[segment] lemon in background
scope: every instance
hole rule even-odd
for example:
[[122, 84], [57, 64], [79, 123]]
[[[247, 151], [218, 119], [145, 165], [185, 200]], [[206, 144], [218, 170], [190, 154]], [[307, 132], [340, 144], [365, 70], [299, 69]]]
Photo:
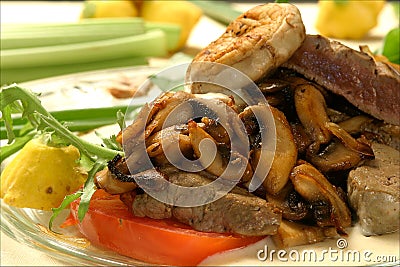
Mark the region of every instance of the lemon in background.
[[328, 37], [344, 39], [361, 39], [373, 28], [377, 25], [379, 14], [385, 4], [384, 0], [370, 1], [337, 0], [335, 1], [318, 1], [318, 14], [316, 24], [315, 26], [320, 33]]
[[164, 22], [173, 23], [177, 24], [181, 26], [181, 33], [178, 45], [178, 49], [184, 46], [189, 36], [191, 31], [198, 21], [202, 15], [202, 10], [198, 7], [190, 2], [184, 1], [143, 1], [141, 4], [141, 8], [140, 15], [145, 21], [158, 22]]
[[120, 17], [133, 17], [138, 16], [138, 11], [136, 7], [134, 2], [129, 0], [86, 0], [81, 14], [81, 18], [97, 18]]
[[361, 39], [373, 28], [377, 25], [378, 17], [385, 3], [384, 0], [369, 1], [361, 0], [362, 1], [349, 0], [321, 1], [318, 2], [318, 14], [316, 24], [316, 29], [323, 35], [327, 37], [346, 39]]

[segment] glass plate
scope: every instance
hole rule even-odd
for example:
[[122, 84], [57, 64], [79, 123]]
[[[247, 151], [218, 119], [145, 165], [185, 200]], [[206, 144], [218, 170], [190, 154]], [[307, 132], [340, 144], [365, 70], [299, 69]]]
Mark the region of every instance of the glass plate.
[[[348, 229], [349, 236], [345, 238], [332, 239], [315, 244], [297, 247], [280, 251], [275, 248], [271, 240], [267, 238], [245, 248], [234, 250], [211, 256], [203, 261], [204, 265], [252, 266], [299, 265], [310, 266], [333, 265], [342, 266], [346, 265], [369, 266], [396, 266], [400, 265], [399, 256], [399, 233], [380, 236], [364, 237], [357, 226]], [[8, 206], [1, 201], [1, 229], [3, 233], [20, 242], [65, 262], [69, 265], [102, 265], [143, 266], [149, 264], [91, 245], [79, 232], [76, 227], [69, 227], [62, 229], [57, 226], [69, 215], [67, 210], [60, 215], [54, 224], [57, 234], [49, 231], [47, 227], [51, 212], [24, 208], [24, 209]], [[142, 81], [149, 75], [157, 72], [160, 68], [142, 67], [136, 67], [90, 72], [46, 79], [20, 84], [33, 91], [42, 93], [41, 98], [43, 105], [50, 110], [55, 110], [65, 108], [81, 108], [129, 104], [131, 100], [111, 98], [107, 90], [111, 82], [125, 77]], [[118, 128], [114, 126], [104, 127], [99, 130], [103, 135], [114, 134]], [[148, 95], [137, 99], [138, 103], [144, 103], [160, 92], [150, 90]]]

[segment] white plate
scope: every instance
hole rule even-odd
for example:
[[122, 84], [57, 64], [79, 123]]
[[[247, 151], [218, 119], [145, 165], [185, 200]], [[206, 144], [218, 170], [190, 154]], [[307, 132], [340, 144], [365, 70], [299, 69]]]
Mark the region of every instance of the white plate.
[[[348, 238], [334, 239], [315, 244], [287, 249], [278, 253], [270, 239], [266, 238], [254, 244], [243, 249], [230, 251], [209, 257], [201, 264], [208, 265], [241, 265], [246, 266], [303, 265], [307, 266], [320, 265], [335, 265], [339, 266], [350, 265], [384, 265], [395, 266], [399, 264], [399, 233], [381, 236], [365, 237], [357, 226], [347, 230], [349, 234]], [[49, 255], [73, 265], [149, 265], [147, 264], [91, 245], [87, 246], [82, 245], [83, 238], [72, 241], [65, 236], [82, 237], [75, 227], [69, 227], [64, 229], [56, 228], [56, 230], [65, 235], [57, 235], [46, 230], [51, 213], [32, 209], [21, 209], [8, 206], [1, 201], [1, 229], [3, 233], [18, 241], [34, 248], [45, 252]], [[160, 69], [147, 67], [136, 67], [92, 72], [63, 76], [30, 82], [21, 85], [37, 92], [44, 92], [41, 98], [45, 107], [51, 110], [66, 108], [79, 108], [129, 104], [130, 100], [117, 100], [112, 98], [105, 89], [109, 86], [110, 81], [117, 79], [122, 76], [142, 78], [154, 73]], [[114, 126], [99, 129], [102, 134], [112, 134], [118, 129]], [[160, 92], [151, 92], [149, 96], [138, 99], [138, 103], [144, 103]], [[57, 220], [56, 226], [68, 215], [66, 210]]]

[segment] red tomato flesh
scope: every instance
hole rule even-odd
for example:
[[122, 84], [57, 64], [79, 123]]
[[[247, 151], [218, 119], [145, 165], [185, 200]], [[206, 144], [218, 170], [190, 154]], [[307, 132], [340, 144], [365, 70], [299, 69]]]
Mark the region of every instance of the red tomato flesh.
[[103, 190], [97, 190], [91, 200], [89, 209], [82, 222], [77, 219], [77, 211], [79, 204], [79, 200], [75, 201], [71, 204], [71, 215], [69, 223], [71, 225], [71, 218], [77, 225], [81, 233], [91, 242], [95, 245], [104, 247], [119, 253], [147, 263], [171, 265], [197, 265], [207, 257], [216, 253], [232, 249], [243, 247], [261, 240], [264, 237], [244, 237], [225, 234], [199, 232], [181, 223], [171, 220], [158, 220], [147, 218], [143, 218], [134, 216], [117, 196], [110, 195]]

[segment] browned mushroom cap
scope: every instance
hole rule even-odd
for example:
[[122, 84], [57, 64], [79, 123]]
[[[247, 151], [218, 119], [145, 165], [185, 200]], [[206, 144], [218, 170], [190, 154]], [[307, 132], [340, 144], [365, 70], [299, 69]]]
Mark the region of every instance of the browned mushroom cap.
[[95, 185], [99, 188], [103, 189], [111, 194], [122, 194], [131, 191], [135, 189], [139, 186], [144, 189], [157, 190], [163, 190], [165, 185], [162, 181], [163, 180], [167, 179], [165, 175], [157, 170], [153, 168], [138, 172], [134, 174], [130, 174], [125, 162], [123, 159], [118, 156], [109, 162], [107, 168], [104, 169], [96, 174], [94, 179]]
[[118, 154], [114, 159], [108, 162], [108, 167], [96, 173], [94, 178], [94, 182], [97, 187], [105, 190], [111, 194], [118, 194], [131, 191], [137, 188], [137, 184], [129, 179], [125, 178], [130, 174], [128, 168], [124, 159]]
[[154, 109], [151, 109], [150, 105], [145, 104], [140, 111], [135, 120], [135, 121], [118, 134], [116, 141], [123, 145], [124, 151], [126, 157], [129, 157], [132, 152], [135, 151], [135, 147], [137, 146], [137, 141], [139, 137], [144, 141], [143, 129], [145, 128]]
[[174, 126], [170, 126], [155, 133], [149, 137], [146, 141], [146, 149], [148, 156], [154, 160], [158, 164], [165, 164], [169, 163], [168, 159], [165, 156], [166, 153], [174, 163], [174, 159], [178, 160], [181, 155], [187, 158], [191, 158], [193, 154], [192, 144], [188, 135], [182, 134], [180, 129], [184, 129], [185, 127]]
[[[195, 155], [200, 161], [203, 167], [210, 173], [218, 177], [221, 177], [227, 169], [229, 160], [227, 157], [225, 157], [217, 150], [215, 154], [212, 150], [206, 149], [201, 149], [201, 142], [208, 140], [213, 143], [217, 146], [218, 145], [214, 138], [203, 129], [194, 121], [190, 121], [188, 124], [189, 134], [190, 141]], [[240, 171], [242, 165], [246, 164], [246, 167], [241, 178], [242, 181], [248, 181], [252, 179], [253, 173], [250, 165], [246, 158], [241, 155], [237, 153], [234, 155], [228, 155], [233, 158], [231, 168], [234, 169], [239, 168], [238, 170]], [[231, 169], [229, 172], [224, 174], [224, 178], [230, 179], [229, 175], [233, 173]], [[233, 172], [236, 174], [241, 172]]]
[[307, 148], [311, 145], [312, 141], [307, 134], [302, 124], [297, 122], [295, 123], [293, 123], [290, 125], [291, 127], [295, 143], [299, 154], [303, 154], [305, 153]]
[[196, 122], [190, 121], [188, 124], [189, 136], [192, 147], [195, 155], [200, 161], [202, 165], [207, 171], [216, 176], [221, 176], [225, 169], [227, 165], [226, 159], [217, 151], [217, 152], [207, 149], [201, 149], [200, 143], [204, 141], [211, 141], [216, 147], [217, 143], [205, 130], [198, 126]]
[[96, 173], [94, 180], [97, 187], [106, 190], [108, 193], [113, 194], [119, 194], [131, 191], [138, 187], [136, 183], [128, 182], [124, 182], [120, 180], [116, 179], [118, 178], [106, 168]]
[[330, 120], [331, 121], [337, 123], [347, 120], [351, 118], [347, 113], [341, 111], [328, 107], [327, 106], [326, 112], [327, 110], [327, 114]]
[[325, 125], [326, 129], [327, 129], [334, 135], [348, 148], [358, 153], [359, 153], [362, 158], [370, 159], [374, 159], [374, 154], [372, 149], [365, 139], [360, 138], [358, 139], [353, 138], [352, 136], [338, 125], [334, 123], [328, 121]]
[[336, 124], [328, 121], [325, 126], [330, 132], [338, 138], [340, 142], [336, 141], [328, 145], [321, 153], [315, 154], [308, 154], [307, 159], [323, 173], [346, 170], [359, 165], [362, 160], [367, 159], [372, 159], [374, 156], [371, 147], [367, 144], [365, 140], [361, 138], [355, 140], [348, 132], [356, 133], [360, 132], [363, 125], [372, 119], [365, 116], [357, 116], [339, 123], [343, 125], [348, 131]]
[[244, 124], [246, 132], [248, 136], [250, 143], [251, 148], [255, 147], [260, 147], [261, 143], [261, 134], [259, 125], [256, 117], [252, 110], [257, 107], [253, 106], [251, 107], [246, 107], [240, 114], [239, 112], [239, 117]]
[[274, 93], [282, 90], [288, 87], [289, 86], [289, 82], [282, 79], [272, 78], [268, 78], [257, 84], [258, 87], [262, 93], [267, 94]]
[[306, 200], [311, 203], [325, 202], [331, 206], [329, 217], [331, 223], [335, 226], [339, 233], [345, 233], [345, 228], [351, 226], [351, 216], [350, 211], [345, 203], [338, 194], [334, 186], [314, 167], [308, 163], [302, 163], [294, 168], [290, 176], [290, 178], [296, 191]]
[[[145, 136], [146, 138], [152, 134], [152, 133], [160, 131], [161, 129], [172, 125], [175, 123], [183, 123], [172, 119], [170, 122], [170, 125], [164, 123], [166, 119], [177, 106], [181, 104], [190, 99], [194, 98], [194, 95], [183, 91], [178, 91], [180, 92], [172, 93], [170, 92], [164, 96], [161, 97], [154, 102], [153, 109], [159, 110], [153, 115], [146, 127]], [[186, 105], [187, 108], [191, 109], [190, 105]], [[180, 108], [182, 109], [185, 107], [181, 106]], [[181, 109], [180, 112], [184, 112]]]
[[295, 190], [290, 180], [281, 191], [277, 195], [272, 195], [267, 193], [266, 196], [267, 201], [275, 205], [282, 210], [282, 217], [288, 220], [300, 220], [306, 217], [307, 213], [308, 215], [309, 206], [298, 194]]
[[327, 146], [321, 153], [315, 155], [311, 155], [308, 159], [317, 169], [324, 173], [336, 171], [340, 171], [347, 170], [358, 165], [363, 159], [361, 158], [360, 154], [348, 148], [339, 142], [333, 142]]
[[309, 148], [309, 152], [313, 154], [317, 153], [319, 149], [321, 144], [325, 144], [329, 142], [331, 138], [331, 134], [326, 128], [325, 124], [329, 122], [329, 118], [326, 112], [326, 103], [324, 98], [320, 91], [310, 83], [308, 84], [301, 84], [297, 86], [294, 95], [294, 99], [296, 111], [298, 116], [308, 135], [313, 142], [313, 143]]
[[275, 244], [279, 248], [284, 248], [310, 244], [320, 242], [328, 238], [338, 236], [334, 227], [324, 227], [311, 226], [303, 224], [297, 222], [293, 222], [282, 220], [276, 235], [271, 236]]
[[364, 126], [365, 125], [373, 120], [372, 118], [364, 115], [358, 115], [342, 121], [338, 123], [339, 127], [346, 131], [347, 133], [352, 134], [356, 134], [361, 132]]
[[201, 121], [204, 125], [204, 130], [212, 136], [218, 144], [223, 144], [228, 147], [230, 147], [230, 138], [226, 130], [225, 129], [217, 120], [211, 119], [207, 117], [202, 117]]
[[[297, 160], [297, 149], [289, 123], [288, 123], [284, 114], [276, 108], [270, 107], [274, 119], [276, 131], [276, 146], [272, 164], [267, 177], [258, 177], [258, 179], [264, 179], [263, 185], [269, 194], [276, 194], [285, 186], [289, 179], [289, 175]], [[268, 155], [263, 157], [261, 153], [261, 148], [255, 148], [252, 159], [252, 164], [254, 171], [259, 166], [265, 166], [269, 160]], [[262, 109], [262, 106], [261, 105], [248, 107], [250, 109]]]
[[128, 158], [135, 150], [135, 154], [138, 150], [137, 147], [140, 142], [140, 144], [153, 133], [156, 132], [170, 125], [163, 125], [167, 116], [169, 115], [174, 108], [185, 101], [194, 97], [192, 94], [184, 92], [176, 92], [178, 93], [168, 92], [163, 94], [152, 103], [150, 104], [145, 104], [139, 113], [134, 122], [117, 135], [117, 141], [122, 144], [123, 144], [125, 155]]

